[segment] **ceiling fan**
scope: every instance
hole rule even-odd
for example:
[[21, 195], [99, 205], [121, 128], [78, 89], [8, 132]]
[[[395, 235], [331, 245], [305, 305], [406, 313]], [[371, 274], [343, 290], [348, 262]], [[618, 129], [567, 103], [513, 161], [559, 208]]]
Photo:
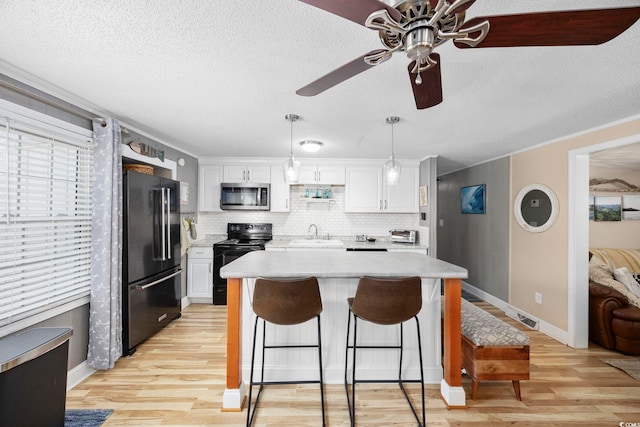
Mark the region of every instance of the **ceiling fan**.
[[465, 21], [466, 10], [477, 0], [403, 0], [393, 7], [379, 0], [299, 0], [305, 3], [350, 20], [373, 30], [377, 30], [384, 48], [371, 51], [340, 67], [295, 92], [303, 96], [314, 96], [360, 73], [389, 59], [395, 52], [404, 51], [411, 61], [408, 67], [409, 74], [417, 109], [423, 109], [442, 103], [440, 56], [433, 49], [450, 39], [459, 48], [594, 45], [605, 43], [625, 31], [640, 18], [640, 7], [564, 11], [478, 17]]

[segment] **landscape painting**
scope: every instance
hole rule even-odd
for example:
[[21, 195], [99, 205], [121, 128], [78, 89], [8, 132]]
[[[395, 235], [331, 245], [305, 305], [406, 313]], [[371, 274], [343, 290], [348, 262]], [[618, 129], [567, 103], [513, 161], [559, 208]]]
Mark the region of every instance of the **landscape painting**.
[[640, 195], [623, 195], [622, 214], [622, 220], [640, 220]]
[[621, 221], [621, 217], [622, 209], [620, 196], [604, 196], [595, 198], [594, 213], [594, 217], [595, 221]]
[[595, 197], [592, 195], [590, 195], [589, 198], [589, 220], [594, 220], [594, 213]]
[[485, 214], [486, 192], [486, 184], [481, 184], [479, 185], [474, 185], [461, 188], [461, 212], [464, 214]]

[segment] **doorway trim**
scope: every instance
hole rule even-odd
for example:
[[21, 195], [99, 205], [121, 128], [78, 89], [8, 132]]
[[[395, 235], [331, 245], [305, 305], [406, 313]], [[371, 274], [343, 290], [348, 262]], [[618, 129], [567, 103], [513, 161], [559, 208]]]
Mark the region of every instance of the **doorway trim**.
[[588, 266], [589, 234], [588, 204], [589, 196], [589, 163], [590, 153], [640, 142], [640, 133], [626, 137], [612, 140], [597, 144], [579, 148], [569, 151], [568, 166], [569, 183], [568, 206], [568, 215], [569, 219], [568, 230], [568, 339], [568, 345], [574, 348], [587, 348], [589, 343], [588, 332], [588, 305], [589, 301], [588, 288]]

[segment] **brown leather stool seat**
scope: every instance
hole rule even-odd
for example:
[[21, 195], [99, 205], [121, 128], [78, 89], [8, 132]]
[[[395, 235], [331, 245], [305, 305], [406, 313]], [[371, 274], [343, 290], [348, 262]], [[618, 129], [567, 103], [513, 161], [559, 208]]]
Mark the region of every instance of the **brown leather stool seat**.
[[[322, 425], [325, 426], [322, 355], [320, 317], [323, 308], [317, 279], [313, 277], [295, 279], [275, 279], [257, 278], [255, 282], [252, 305], [256, 318], [254, 326], [248, 403], [247, 426], [252, 424], [260, 396], [264, 385], [283, 384], [320, 384], [320, 390], [322, 417]], [[275, 349], [278, 348], [317, 348], [319, 360], [319, 380], [299, 381], [264, 381], [264, 369], [265, 349]], [[306, 322], [314, 318], [317, 318], [317, 344], [267, 345], [265, 340], [266, 336], [266, 322], [277, 325], [294, 325]], [[257, 329], [259, 319], [262, 319], [262, 360], [260, 381], [254, 381], [254, 365]], [[253, 410], [251, 410], [253, 385], [259, 386]]]
[[[420, 277], [396, 278], [377, 278], [364, 276], [359, 281], [355, 296], [347, 299], [349, 311], [345, 360], [345, 376], [344, 380], [350, 417], [351, 426], [355, 426], [355, 383], [398, 383], [420, 427], [425, 426], [425, 399], [423, 363], [419, 321], [417, 315], [420, 311], [422, 306], [422, 294], [421, 281]], [[356, 353], [357, 349], [396, 349], [400, 351], [398, 376], [398, 380], [356, 380]], [[400, 344], [393, 346], [365, 345], [357, 344], [357, 329], [358, 319], [381, 325], [400, 325]], [[420, 367], [420, 379], [407, 380], [402, 378], [403, 344], [403, 323], [413, 318], [416, 320], [417, 338]], [[420, 383], [422, 395], [422, 418], [419, 417], [404, 387], [404, 383]], [[348, 385], [349, 349], [352, 353], [351, 392]], [[354, 325], [353, 330], [353, 344], [350, 343], [351, 323], [352, 316]]]

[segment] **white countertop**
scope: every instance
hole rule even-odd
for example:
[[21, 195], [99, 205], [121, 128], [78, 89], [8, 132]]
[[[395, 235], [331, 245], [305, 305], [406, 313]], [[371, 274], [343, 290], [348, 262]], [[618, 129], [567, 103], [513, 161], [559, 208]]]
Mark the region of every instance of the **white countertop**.
[[334, 251], [253, 251], [222, 267], [220, 273], [221, 277], [229, 278], [282, 277], [300, 277], [313, 276], [327, 278], [355, 278], [367, 275], [379, 277], [395, 277], [418, 276], [422, 278], [457, 278], [464, 279], [468, 277], [468, 273], [466, 269], [429, 256], [415, 253], [389, 252], [356, 252]]
[[[332, 247], [338, 249], [396, 249], [428, 249], [428, 244], [424, 244], [396, 243], [390, 242], [388, 238], [376, 238], [375, 242], [365, 241], [361, 242], [350, 236], [332, 236], [332, 239], [342, 240], [343, 244], [344, 245]], [[274, 236], [273, 240], [272, 240], [266, 244], [266, 248], [291, 248], [290, 241], [293, 240], [305, 240], [307, 236]], [[311, 248], [318, 247], [315, 243], [313, 239], [306, 239], [310, 241], [308, 246], [296, 245], [296, 247], [307, 247]]]

